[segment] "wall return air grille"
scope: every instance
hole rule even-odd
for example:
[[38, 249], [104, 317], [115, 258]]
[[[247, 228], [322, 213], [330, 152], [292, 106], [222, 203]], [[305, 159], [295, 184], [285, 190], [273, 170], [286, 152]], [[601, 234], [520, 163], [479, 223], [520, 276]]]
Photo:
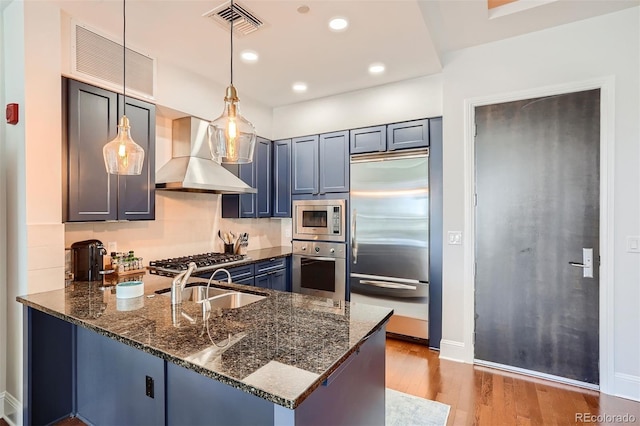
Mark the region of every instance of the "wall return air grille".
[[[123, 86], [123, 45], [108, 38], [76, 22], [72, 22], [72, 73], [82, 76], [97, 83], [102, 83], [121, 91]], [[127, 46], [126, 57], [126, 73], [127, 91], [148, 98], [154, 98], [155, 59], [130, 49]]]

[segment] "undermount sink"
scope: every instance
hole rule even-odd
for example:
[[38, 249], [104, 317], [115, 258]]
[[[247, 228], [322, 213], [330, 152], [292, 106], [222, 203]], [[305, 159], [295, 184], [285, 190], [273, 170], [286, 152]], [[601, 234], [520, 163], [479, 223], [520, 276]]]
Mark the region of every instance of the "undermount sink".
[[[217, 296], [231, 292], [231, 290], [222, 289], [211, 287], [209, 288], [207, 297], [207, 286], [195, 285], [197, 286], [185, 287], [182, 291], [182, 301], [200, 302], [209, 298]], [[155, 293], [165, 296], [171, 297], [171, 288], [160, 290]]]
[[211, 308], [232, 309], [239, 308], [266, 298], [266, 296], [264, 296], [232, 291], [228, 293], [212, 297], [202, 302], [208, 304]]
[[[234, 309], [239, 308], [266, 298], [266, 296], [255, 294], [240, 292], [228, 289], [215, 288], [210, 286], [207, 293], [207, 289], [206, 285], [195, 285], [186, 287], [182, 291], [182, 302], [190, 301], [191, 302], [202, 303], [206, 302], [209, 308]], [[167, 297], [171, 297], [171, 288], [156, 291], [156, 293]]]

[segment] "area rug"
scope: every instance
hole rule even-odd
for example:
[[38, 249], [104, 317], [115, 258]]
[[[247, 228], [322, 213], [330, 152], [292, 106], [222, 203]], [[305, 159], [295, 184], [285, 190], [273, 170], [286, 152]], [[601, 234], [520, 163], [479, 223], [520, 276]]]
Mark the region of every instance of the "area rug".
[[407, 426], [416, 425], [442, 426], [446, 425], [449, 412], [450, 406], [442, 403], [406, 394], [387, 388], [386, 391], [386, 413], [385, 426]]

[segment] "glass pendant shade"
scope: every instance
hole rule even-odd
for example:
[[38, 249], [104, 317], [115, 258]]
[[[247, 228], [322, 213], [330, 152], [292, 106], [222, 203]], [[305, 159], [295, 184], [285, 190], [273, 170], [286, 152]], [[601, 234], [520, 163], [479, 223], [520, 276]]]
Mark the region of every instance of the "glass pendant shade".
[[143, 148], [133, 141], [130, 135], [130, 127], [128, 118], [123, 115], [118, 126], [118, 132], [117, 136], [103, 147], [103, 155], [106, 169], [108, 174], [129, 175], [141, 175], [145, 156]]
[[222, 115], [210, 123], [209, 128], [209, 140], [211, 152], [214, 161], [221, 163], [243, 164], [252, 162], [256, 139], [256, 132], [254, 126], [240, 114], [239, 101], [235, 87], [231, 85], [226, 89], [225, 103]]

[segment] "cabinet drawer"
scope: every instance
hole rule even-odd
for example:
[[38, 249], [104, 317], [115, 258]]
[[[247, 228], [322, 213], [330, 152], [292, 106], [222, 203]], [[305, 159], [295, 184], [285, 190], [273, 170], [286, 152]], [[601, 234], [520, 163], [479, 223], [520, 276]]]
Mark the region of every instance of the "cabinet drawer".
[[255, 275], [258, 275], [266, 273], [277, 270], [277, 269], [286, 268], [286, 258], [283, 257], [279, 258], [275, 258], [268, 260], [259, 262], [255, 264]]
[[254, 286], [254, 276], [238, 280], [233, 280], [233, 282], [237, 284], [241, 284], [245, 285]]
[[[254, 273], [254, 264], [248, 264], [240, 266], [231, 268], [226, 268], [231, 275], [232, 281], [235, 282], [242, 280], [249, 277], [253, 277]], [[218, 280], [225, 281], [227, 277], [225, 273], [220, 272], [216, 273], [214, 279]], [[213, 272], [207, 272], [205, 273], [197, 274], [198, 277], [208, 279], [211, 277]]]

